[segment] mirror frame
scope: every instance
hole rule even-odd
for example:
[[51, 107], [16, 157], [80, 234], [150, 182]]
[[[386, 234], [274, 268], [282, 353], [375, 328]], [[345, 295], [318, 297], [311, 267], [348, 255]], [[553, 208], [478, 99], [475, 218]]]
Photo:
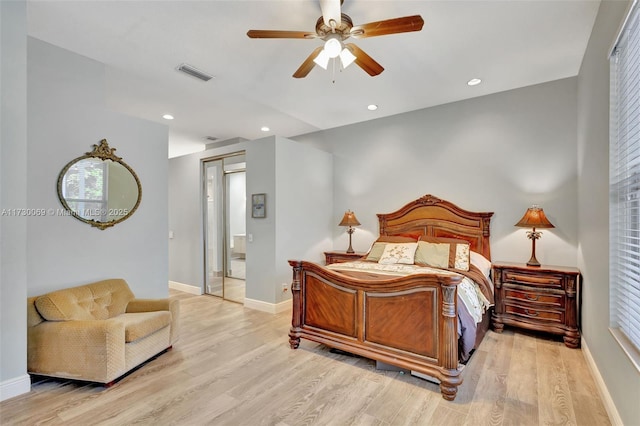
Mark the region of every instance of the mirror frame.
[[[57, 183], [57, 189], [58, 197], [63, 206], [72, 216], [81, 221], [101, 230], [106, 229], [129, 218], [135, 212], [139, 206], [142, 198], [142, 189], [140, 181], [134, 170], [127, 164], [119, 156], [115, 155], [116, 148], [110, 148], [106, 139], [102, 139], [99, 144], [93, 144], [93, 151], [87, 153], [70, 161], [62, 170], [59, 175]], [[124, 216], [118, 219], [105, 222], [101, 222], [94, 219], [87, 219], [77, 214], [74, 210], [70, 208], [63, 196], [63, 183], [66, 172], [75, 164], [80, 161], [89, 158], [98, 158], [104, 160], [110, 160], [120, 164], [126, 168], [131, 174], [135, 180], [138, 191], [137, 201], [131, 210]]]

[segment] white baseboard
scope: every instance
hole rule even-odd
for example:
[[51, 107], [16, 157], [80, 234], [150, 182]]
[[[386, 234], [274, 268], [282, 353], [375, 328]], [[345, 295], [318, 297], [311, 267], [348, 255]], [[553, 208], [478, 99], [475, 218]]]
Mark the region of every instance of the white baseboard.
[[583, 354], [594, 378], [597, 387], [599, 391], [612, 425], [619, 426], [623, 426], [623, 423], [602, 377], [583, 337], [581, 340], [581, 346]]
[[195, 286], [181, 283], [173, 281], [169, 281], [169, 288], [172, 289], [196, 295], [202, 295], [203, 293], [202, 288]]
[[244, 306], [247, 308], [257, 310], [264, 312], [275, 314], [287, 311], [291, 309], [291, 305], [292, 303], [290, 299], [284, 301], [277, 304], [275, 304], [253, 299], [245, 298], [244, 302]]
[[[291, 298], [277, 304], [275, 304], [253, 299], [245, 298], [244, 302], [244, 306], [248, 308], [274, 314], [287, 311], [291, 309]], [[169, 281], [169, 288], [172, 289], [196, 295], [202, 295], [203, 293], [202, 289], [196, 286], [185, 284], [173, 281]]]
[[30, 392], [31, 388], [31, 383], [30, 376], [27, 374], [12, 379], [6, 380], [0, 383], [0, 401], [6, 400], [22, 394]]

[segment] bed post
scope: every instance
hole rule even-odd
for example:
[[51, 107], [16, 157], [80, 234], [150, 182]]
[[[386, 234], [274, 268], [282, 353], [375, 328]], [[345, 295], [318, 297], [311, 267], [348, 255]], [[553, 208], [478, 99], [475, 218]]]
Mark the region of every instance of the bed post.
[[293, 304], [292, 319], [292, 325], [289, 334], [289, 344], [292, 349], [298, 349], [300, 342], [300, 336], [302, 320], [301, 315], [302, 312], [300, 295], [301, 289], [301, 281], [302, 261], [294, 261], [290, 260], [289, 263], [293, 269], [293, 278], [291, 288]]
[[441, 393], [444, 399], [451, 401], [455, 399], [457, 392], [457, 388], [462, 382], [458, 368], [458, 348], [457, 339], [454, 339], [457, 335], [456, 296], [457, 284], [460, 280], [458, 280], [453, 283], [451, 281], [441, 282], [442, 293], [443, 297], [442, 314], [442, 331], [441, 338], [445, 341], [441, 341], [442, 347], [442, 365], [444, 375], [440, 385]]

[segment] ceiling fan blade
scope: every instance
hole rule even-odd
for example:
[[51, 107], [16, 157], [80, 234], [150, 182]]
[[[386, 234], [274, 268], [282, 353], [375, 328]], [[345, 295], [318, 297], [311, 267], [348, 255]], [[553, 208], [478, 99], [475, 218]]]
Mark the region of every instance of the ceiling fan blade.
[[249, 30], [246, 35], [250, 38], [276, 38], [299, 39], [312, 39], [317, 38], [317, 34], [314, 32], [292, 31], [271, 30]]
[[419, 31], [422, 29], [424, 22], [423, 18], [419, 15], [414, 15], [405, 17], [373, 22], [361, 25], [355, 26], [351, 29], [350, 35], [355, 38], [363, 38], [415, 31]]
[[320, 0], [320, 6], [322, 13], [324, 22], [327, 26], [331, 27], [331, 20], [335, 21], [336, 27], [341, 24], [341, 8], [342, 0]]
[[306, 77], [313, 68], [315, 64], [314, 60], [322, 50], [325, 47], [319, 46], [314, 50], [295, 72], [293, 75], [294, 78], [301, 78]]
[[353, 43], [349, 43], [344, 46], [348, 49], [353, 53], [356, 58], [355, 63], [371, 76], [375, 76], [378, 75], [384, 71], [384, 68], [366, 53], [361, 49]]

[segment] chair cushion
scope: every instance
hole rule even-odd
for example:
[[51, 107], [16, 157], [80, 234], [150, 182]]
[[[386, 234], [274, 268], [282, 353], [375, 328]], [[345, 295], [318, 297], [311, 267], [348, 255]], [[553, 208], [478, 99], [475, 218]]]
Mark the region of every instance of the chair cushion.
[[35, 302], [36, 309], [44, 319], [51, 321], [82, 320], [103, 320], [117, 316], [125, 312], [127, 305], [134, 297], [126, 282], [122, 279], [110, 279], [86, 285], [55, 291], [38, 297]]
[[124, 322], [125, 326], [125, 342], [127, 343], [132, 342], [149, 335], [171, 324], [171, 313], [168, 311], [156, 311], [154, 312], [125, 313], [117, 317], [118, 320]]

